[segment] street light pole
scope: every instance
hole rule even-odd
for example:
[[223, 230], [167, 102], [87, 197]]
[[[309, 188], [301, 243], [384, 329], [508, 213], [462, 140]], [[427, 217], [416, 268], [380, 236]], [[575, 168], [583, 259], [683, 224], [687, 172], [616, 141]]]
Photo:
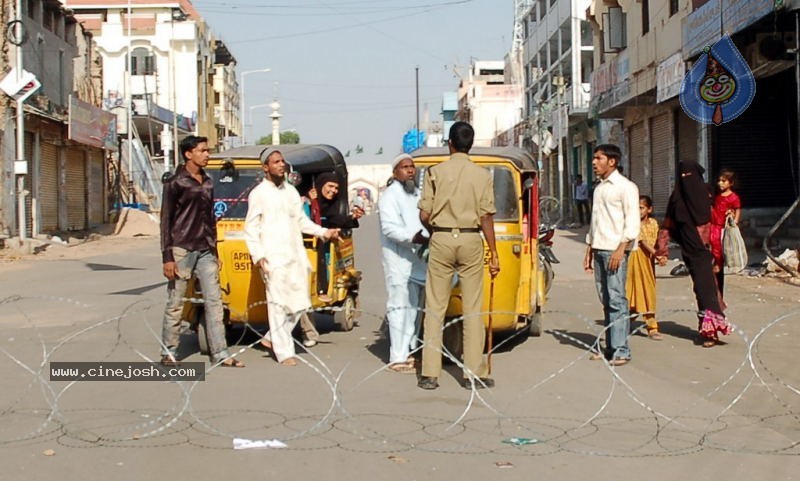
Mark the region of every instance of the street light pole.
[[126, 97], [127, 103], [127, 144], [128, 166], [128, 186], [129, 190], [128, 194], [130, 204], [135, 202], [133, 166], [133, 105], [132, 82], [133, 69], [132, 48], [132, 0], [128, 0], [126, 20], [127, 24], [127, 55], [126, 68], [127, 72], [126, 79], [126, 85], [127, 93]]
[[415, 69], [415, 79], [416, 101], [416, 140], [415, 144], [416, 148], [420, 148], [420, 122], [419, 99], [419, 65]]
[[[172, 155], [174, 158], [174, 164], [176, 168], [182, 161], [179, 151], [177, 100], [177, 82], [175, 74], [177, 60], [175, 56], [175, 21], [181, 22], [185, 21], [188, 17], [184, 12], [179, 10], [172, 10], [170, 20], [171, 26], [171, 33], [169, 55], [169, 62], [171, 71], [170, 76], [171, 81], [170, 86], [172, 118]], [[171, 168], [170, 161], [165, 154], [164, 163], [165, 172], [169, 172]]]
[[558, 150], [558, 173], [559, 203], [559, 220], [563, 223], [565, 194], [564, 191], [564, 144], [561, 139], [565, 134], [567, 123], [562, 108], [564, 92], [565, 92], [565, 79], [561, 74], [553, 78], [553, 84], [556, 88], [557, 100], [556, 116], [558, 128], [557, 132]]
[[[27, 230], [26, 209], [25, 196], [25, 174], [27, 174], [27, 165], [25, 157], [24, 142], [24, 101], [20, 98], [16, 102], [16, 155], [15, 170], [17, 185], [17, 197], [18, 235], [20, 242], [26, 238]], [[15, 13], [17, 45], [15, 49], [16, 73], [18, 83], [22, 82], [24, 64], [23, 63], [23, 57], [22, 40], [24, 33], [22, 21], [22, 0], [17, 0], [15, 6], [16, 11]]]
[[[269, 68], [262, 68], [264, 69], [259, 69], [247, 71], [242, 72], [240, 76], [241, 77], [240, 88], [240, 102], [241, 118], [244, 123], [245, 117], [245, 90], [244, 86], [245, 82], [245, 77], [247, 74], [261, 72], [269, 72], [272, 70]], [[242, 130], [241, 135], [242, 141], [242, 145], [246, 145], [246, 125], [243, 123]]]
[[[263, 108], [268, 107], [272, 104], [266, 103], [264, 104], [259, 104], [251, 106], [248, 109], [248, 117], [250, 125], [252, 125], [253, 120], [252, 118], [253, 114], [253, 110], [260, 108]], [[243, 117], [242, 121], [243, 125], [244, 125], [245, 120]]]

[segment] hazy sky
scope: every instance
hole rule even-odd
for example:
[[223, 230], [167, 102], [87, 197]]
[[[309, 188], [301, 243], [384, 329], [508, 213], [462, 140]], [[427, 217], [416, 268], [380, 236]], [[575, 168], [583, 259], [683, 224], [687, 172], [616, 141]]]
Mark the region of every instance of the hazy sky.
[[[472, 60], [501, 60], [510, 48], [513, 29], [513, 0], [194, 0], [193, 4], [237, 59], [239, 72], [270, 67], [272, 72], [247, 74], [245, 98], [249, 117], [250, 106], [270, 103], [277, 92], [282, 117], [281, 130], [296, 129], [303, 143], [329, 143], [344, 152], [352, 150], [347, 162], [362, 163], [389, 162], [402, 148], [402, 135], [415, 124], [415, 67], [419, 67], [421, 116], [426, 104], [432, 120], [440, 118], [442, 92], [456, 90], [458, 83], [457, 69], [462, 75]], [[269, 108], [252, 109], [253, 124], [247, 131], [248, 142], [270, 133]], [[364, 154], [355, 157], [356, 144], [364, 146]], [[374, 156], [381, 146], [384, 156]]]

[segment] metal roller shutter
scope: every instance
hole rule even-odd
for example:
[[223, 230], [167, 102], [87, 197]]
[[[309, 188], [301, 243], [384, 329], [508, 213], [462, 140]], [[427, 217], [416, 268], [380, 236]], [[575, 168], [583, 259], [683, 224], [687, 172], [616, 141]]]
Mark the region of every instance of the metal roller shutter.
[[[27, 175], [25, 175], [25, 183], [24, 188], [30, 192], [33, 192], [31, 181], [33, 177], [34, 167], [33, 159], [35, 154], [33, 150], [34, 146], [34, 134], [31, 132], [25, 132], [24, 139], [25, 160], [27, 160]], [[29, 237], [33, 235], [32, 199], [32, 195], [30, 194], [25, 197], [26, 234]], [[13, 185], [16, 193], [17, 188], [16, 179]], [[14, 202], [15, 213], [17, 210], [17, 203]], [[18, 214], [15, 214], [15, 222], [16, 220]]]
[[631, 126], [630, 131], [630, 148], [629, 163], [631, 171], [629, 177], [639, 188], [640, 193], [650, 195], [651, 189], [646, 177], [648, 169], [645, 164], [646, 160], [645, 151], [645, 126], [644, 121]]
[[93, 227], [104, 223], [104, 174], [103, 152], [91, 150], [89, 154], [88, 212], [89, 225]]
[[666, 213], [666, 207], [670, 193], [670, 178], [674, 168], [671, 163], [670, 154], [672, 144], [673, 146], [671, 128], [670, 113], [659, 115], [650, 119], [651, 125], [651, 150], [652, 168], [651, 172], [652, 186], [652, 196], [654, 211], [660, 214]]
[[42, 232], [50, 232], [58, 230], [59, 195], [58, 168], [58, 147], [49, 143], [41, 143], [41, 156], [40, 161], [41, 169], [39, 175], [39, 204], [41, 215], [41, 228]]
[[681, 110], [679, 110], [674, 112], [677, 117], [677, 130], [676, 134], [678, 149], [678, 161], [685, 160], [692, 160], [699, 161], [698, 152], [698, 124]]
[[712, 161], [706, 178], [713, 183], [720, 168], [728, 168], [736, 171], [737, 179], [734, 189], [741, 199], [744, 209], [756, 208], [788, 207], [797, 197], [798, 174], [795, 168], [797, 156], [795, 142], [797, 130], [797, 117], [795, 109], [796, 87], [794, 71], [790, 69], [779, 74], [757, 80], [757, 93], [752, 103], [735, 121], [724, 123], [718, 127], [709, 126], [712, 149]]
[[66, 172], [66, 192], [67, 214], [67, 230], [80, 230], [86, 228], [86, 179], [85, 154], [83, 150], [71, 149], [67, 149]]

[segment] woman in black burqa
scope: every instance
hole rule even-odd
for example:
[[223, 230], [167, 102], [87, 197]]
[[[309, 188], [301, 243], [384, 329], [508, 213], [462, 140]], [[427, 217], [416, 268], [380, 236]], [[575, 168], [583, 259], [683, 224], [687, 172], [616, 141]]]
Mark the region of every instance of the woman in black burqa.
[[[691, 275], [698, 311], [698, 328], [704, 347], [712, 347], [719, 341], [719, 334], [728, 335], [731, 329], [725, 317], [723, 310], [725, 306], [722, 302], [713, 272], [713, 257], [710, 251], [709, 235], [710, 231], [711, 203], [710, 192], [703, 179], [704, 168], [694, 161], [680, 161], [679, 166], [680, 176], [669, 199], [664, 227], [669, 230], [670, 237], [681, 246], [684, 261]], [[657, 255], [666, 256], [667, 250], [665, 239], [661, 239], [657, 248]]]
[[[358, 207], [354, 207], [353, 212], [342, 215], [338, 200], [341, 183], [337, 174], [330, 172], [319, 174], [315, 181], [315, 187], [310, 192], [312, 219], [324, 227], [330, 228], [351, 229], [359, 227], [358, 219], [365, 213]], [[327, 293], [328, 287], [327, 264], [326, 256], [329, 251], [330, 242], [321, 242], [317, 244], [318, 259], [317, 266], [317, 286], [318, 298], [324, 302], [330, 302], [331, 298]]]

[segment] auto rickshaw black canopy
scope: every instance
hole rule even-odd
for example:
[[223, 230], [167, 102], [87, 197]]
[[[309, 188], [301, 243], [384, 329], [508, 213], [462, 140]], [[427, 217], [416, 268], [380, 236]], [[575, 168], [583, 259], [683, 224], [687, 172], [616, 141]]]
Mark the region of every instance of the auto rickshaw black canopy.
[[[513, 163], [521, 172], [538, 172], [538, 168], [536, 160], [525, 150], [515, 147], [503, 146], [505, 147], [475, 147], [470, 150], [469, 156], [480, 156], [497, 157], [505, 159]], [[426, 157], [436, 157], [449, 156], [449, 150], [445, 147], [437, 147], [431, 148], [425, 147], [409, 153], [416, 159], [420, 159]]]
[[277, 146], [269, 145], [249, 145], [231, 149], [209, 156], [213, 160], [225, 160], [229, 159], [235, 162], [239, 160], [256, 160], [262, 163], [272, 151], [278, 150], [282, 153], [287, 163], [291, 165], [292, 170], [304, 175], [328, 172], [335, 172], [346, 187], [347, 183], [347, 169], [343, 156], [339, 150], [332, 146], [324, 144], [286, 144]]
[[339, 150], [332, 146], [324, 144], [287, 144], [278, 146], [268, 145], [249, 145], [231, 149], [210, 155], [210, 160], [214, 163], [232, 163], [234, 169], [239, 170], [247, 165], [248, 170], [263, 163], [269, 154], [276, 150], [282, 153], [286, 162], [291, 166], [291, 170], [302, 175], [302, 180], [300, 184], [295, 186], [303, 196], [313, 186], [316, 176], [323, 173], [334, 172], [340, 180], [340, 191], [335, 204], [335, 210], [340, 214], [346, 214], [349, 209], [349, 202], [347, 189], [348, 183], [348, 174], [346, 164], [343, 156]]

